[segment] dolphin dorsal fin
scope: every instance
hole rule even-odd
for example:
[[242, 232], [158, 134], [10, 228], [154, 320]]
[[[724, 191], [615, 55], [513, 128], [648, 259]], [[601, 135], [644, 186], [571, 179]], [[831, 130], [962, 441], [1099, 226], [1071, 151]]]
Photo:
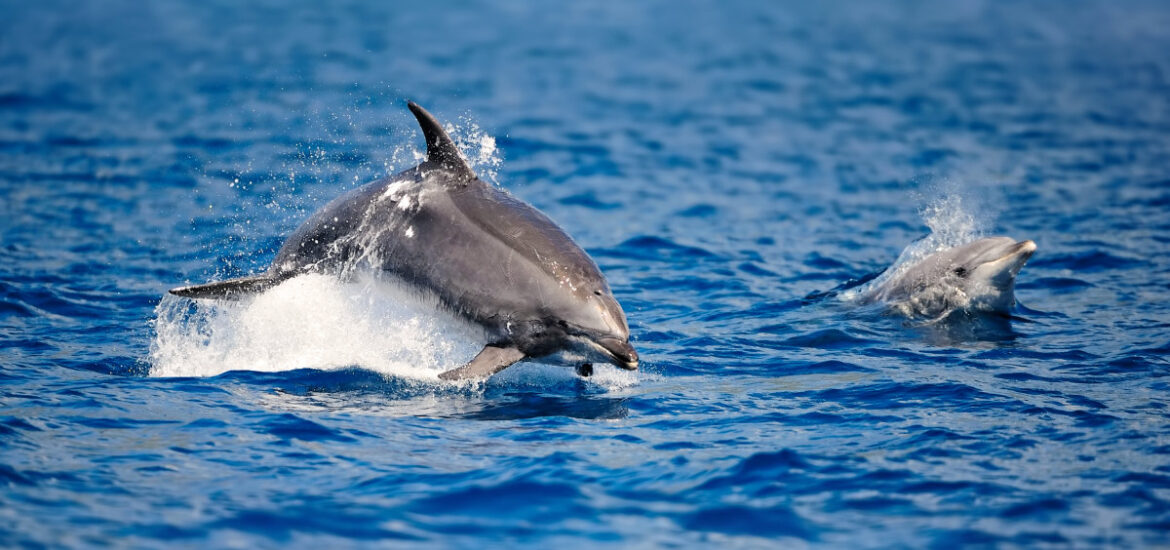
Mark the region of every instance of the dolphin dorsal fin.
[[433, 115], [413, 101], [408, 101], [408, 107], [417, 119], [424, 134], [427, 145], [427, 162], [438, 164], [450, 170], [474, 177], [474, 173], [461, 156], [457, 147], [438, 121]]

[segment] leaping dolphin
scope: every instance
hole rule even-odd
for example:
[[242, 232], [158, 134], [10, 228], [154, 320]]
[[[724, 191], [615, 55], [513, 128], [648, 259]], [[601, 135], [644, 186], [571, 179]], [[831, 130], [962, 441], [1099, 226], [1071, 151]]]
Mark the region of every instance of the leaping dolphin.
[[922, 317], [937, 318], [958, 309], [989, 312], [1006, 313], [1015, 305], [1014, 282], [1021, 269], [1037, 248], [1032, 240], [1018, 241], [1008, 237], [990, 237], [930, 254], [921, 260], [900, 269], [887, 279], [878, 281], [861, 296], [860, 303], [886, 302], [908, 314]]
[[[629, 342], [628, 320], [596, 264], [562, 229], [536, 209], [476, 176], [438, 121], [418, 104], [407, 102], [423, 131], [427, 146], [426, 160], [420, 165], [363, 186], [337, 198], [311, 216], [285, 242], [266, 272], [248, 277], [172, 289], [171, 294], [193, 298], [229, 299], [263, 291], [293, 277], [310, 272], [346, 276], [359, 269], [371, 270], [433, 295], [454, 313], [484, 327], [492, 340], [469, 363], [439, 375], [446, 380], [488, 377], [523, 359], [544, 357], [562, 351], [577, 351], [590, 360], [607, 361], [623, 369], [636, 370], [639, 358]], [[588, 375], [592, 364], [579, 364], [577, 372]]]

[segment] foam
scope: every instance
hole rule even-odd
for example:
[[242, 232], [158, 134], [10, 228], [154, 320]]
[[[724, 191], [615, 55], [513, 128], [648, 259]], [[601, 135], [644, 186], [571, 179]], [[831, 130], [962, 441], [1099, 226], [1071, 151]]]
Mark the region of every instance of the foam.
[[260, 295], [238, 301], [193, 301], [167, 295], [155, 309], [154, 336], [149, 355], [150, 375], [166, 377], [205, 377], [235, 370], [274, 372], [303, 368], [333, 369], [358, 366], [391, 376], [434, 380], [438, 373], [459, 366], [473, 357], [488, 340], [482, 330], [446, 312], [436, 301], [368, 276], [347, 284], [324, 275], [305, 275], [288, 281]]
[[[525, 361], [486, 380], [440, 381], [437, 374], [461, 366], [475, 356], [489, 340], [483, 329], [448, 312], [437, 300], [365, 274], [353, 282], [342, 282], [329, 275], [304, 275], [289, 280], [257, 296], [237, 301], [191, 300], [168, 295], [157, 306], [151, 323], [154, 333], [148, 358], [151, 377], [211, 377], [231, 371], [281, 372], [305, 368], [328, 370], [359, 367], [392, 377], [475, 390], [493, 386], [524, 387], [546, 387], [562, 385], [578, 379], [571, 367]], [[638, 384], [645, 375], [598, 364], [588, 382], [607, 391], [623, 390]]]

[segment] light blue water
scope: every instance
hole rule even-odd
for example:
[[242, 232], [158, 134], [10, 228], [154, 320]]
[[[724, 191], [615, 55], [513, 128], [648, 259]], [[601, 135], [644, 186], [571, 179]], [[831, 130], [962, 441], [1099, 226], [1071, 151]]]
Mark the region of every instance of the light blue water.
[[[1170, 329], [1170, 10], [1161, 2], [835, 3], [827, 7], [769, 3], [453, 3], [427, 7], [356, 3], [70, 2], [3, 2], [0, 30], [0, 546], [257, 547], [435, 546], [800, 546], [1149, 546], [1170, 544]], [[432, 307], [363, 285], [303, 278], [252, 301], [213, 310], [163, 295], [170, 287], [261, 270], [287, 234], [314, 209], [358, 184], [413, 164], [422, 139], [403, 103], [413, 98], [453, 125], [480, 172], [557, 220], [598, 261], [627, 312], [644, 367], [633, 375], [607, 367], [586, 382], [555, 366], [520, 365], [476, 389], [439, 385], [432, 373], [475, 352], [463, 329]], [[1040, 249], [1020, 274], [1016, 316], [922, 326], [844, 301], [828, 291], [872, 276], [928, 232], [942, 243], [995, 234], [1035, 240]]]

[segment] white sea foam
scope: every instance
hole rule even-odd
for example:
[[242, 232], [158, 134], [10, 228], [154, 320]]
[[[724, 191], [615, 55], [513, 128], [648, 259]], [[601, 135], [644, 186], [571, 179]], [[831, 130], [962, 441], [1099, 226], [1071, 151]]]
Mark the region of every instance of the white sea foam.
[[168, 296], [156, 307], [153, 325], [155, 336], [149, 355], [152, 376], [214, 376], [234, 369], [271, 372], [303, 368], [331, 369], [358, 366], [388, 375], [433, 380], [442, 371], [459, 366], [474, 356], [487, 340], [482, 330], [448, 313], [433, 300], [367, 277], [348, 284], [329, 276], [305, 275], [288, 281], [260, 295], [238, 301], [194, 301]]
[[[439, 373], [460, 366], [476, 355], [488, 339], [483, 329], [451, 314], [435, 300], [368, 275], [348, 284], [326, 275], [302, 275], [256, 296], [236, 301], [191, 300], [167, 295], [155, 309], [154, 338], [149, 351], [150, 375], [160, 377], [209, 377], [232, 371], [278, 372], [304, 368], [330, 370], [357, 366], [389, 376], [445, 384], [436, 378]], [[557, 365], [525, 362], [508, 369], [486, 381], [463, 381], [456, 384], [481, 388], [487, 385], [543, 387], [559, 385], [576, 377], [572, 369]], [[614, 391], [637, 385], [644, 377], [644, 373], [624, 371], [608, 365], [598, 365], [589, 383]]]

